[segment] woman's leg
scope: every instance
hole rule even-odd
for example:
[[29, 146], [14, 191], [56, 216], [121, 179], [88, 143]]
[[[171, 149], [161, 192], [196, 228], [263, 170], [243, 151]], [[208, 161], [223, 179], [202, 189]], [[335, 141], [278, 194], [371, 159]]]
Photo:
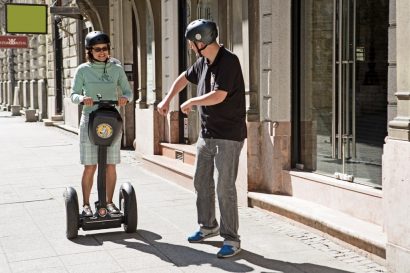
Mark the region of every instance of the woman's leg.
[[97, 165], [84, 165], [84, 169], [82, 178], [82, 182], [83, 202], [83, 207], [84, 205], [88, 205], [90, 204], [89, 201], [91, 191], [93, 183], [94, 176], [96, 169]]
[[116, 165], [114, 164], [107, 164], [106, 167], [106, 200], [107, 204], [113, 203], [112, 201], [116, 183], [117, 176], [116, 173]]

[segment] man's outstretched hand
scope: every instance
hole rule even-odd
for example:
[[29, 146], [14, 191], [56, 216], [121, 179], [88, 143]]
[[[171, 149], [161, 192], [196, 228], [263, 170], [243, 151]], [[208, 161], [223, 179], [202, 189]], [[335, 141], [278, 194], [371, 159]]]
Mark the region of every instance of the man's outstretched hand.
[[168, 103], [163, 100], [163, 101], [160, 102], [157, 106], [157, 110], [161, 115], [166, 116], [168, 114], [169, 108], [169, 103]]
[[188, 100], [185, 102], [180, 106], [181, 110], [184, 114], [188, 114], [192, 109], [193, 105], [191, 100]]

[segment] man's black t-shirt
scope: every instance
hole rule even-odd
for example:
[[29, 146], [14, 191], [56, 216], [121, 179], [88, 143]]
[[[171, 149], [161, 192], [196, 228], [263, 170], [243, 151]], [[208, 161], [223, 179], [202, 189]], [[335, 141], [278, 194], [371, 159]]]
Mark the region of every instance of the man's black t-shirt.
[[203, 57], [200, 58], [187, 70], [185, 75], [188, 81], [197, 85], [197, 97], [215, 90], [222, 90], [228, 93], [224, 101], [218, 104], [210, 106], [198, 106], [201, 117], [201, 136], [205, 138], [228, 139], [226, 140], [243, 141], [247, 136], [246, 124], [245, 93], [244, 81], [239, 60], [236, 55], [221, 46], [213, 63], [209, 64], [207, 59]]

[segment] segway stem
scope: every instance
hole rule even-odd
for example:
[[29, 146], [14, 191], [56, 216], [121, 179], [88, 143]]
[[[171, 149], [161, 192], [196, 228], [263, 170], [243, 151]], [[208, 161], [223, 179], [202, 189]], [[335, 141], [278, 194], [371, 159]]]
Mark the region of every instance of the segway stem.
[[97, 178], [98, 200], [98, 209], [101, 208], [105, 208], [106, 206], [106, 172], [107, 150], [107, 146], [99, 146], [98, 149], [98, 171]]

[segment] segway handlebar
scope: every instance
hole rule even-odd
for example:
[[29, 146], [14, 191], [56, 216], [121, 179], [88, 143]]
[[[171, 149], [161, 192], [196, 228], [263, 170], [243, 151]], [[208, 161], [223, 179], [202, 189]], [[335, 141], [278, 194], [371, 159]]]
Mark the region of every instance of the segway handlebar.
[[[99, 100], [97, 101], [93, 101], [93, 105], [118, 105], [118, 100]], [[80, 105], [84, 105], [84, 102], [80, 102]]]

